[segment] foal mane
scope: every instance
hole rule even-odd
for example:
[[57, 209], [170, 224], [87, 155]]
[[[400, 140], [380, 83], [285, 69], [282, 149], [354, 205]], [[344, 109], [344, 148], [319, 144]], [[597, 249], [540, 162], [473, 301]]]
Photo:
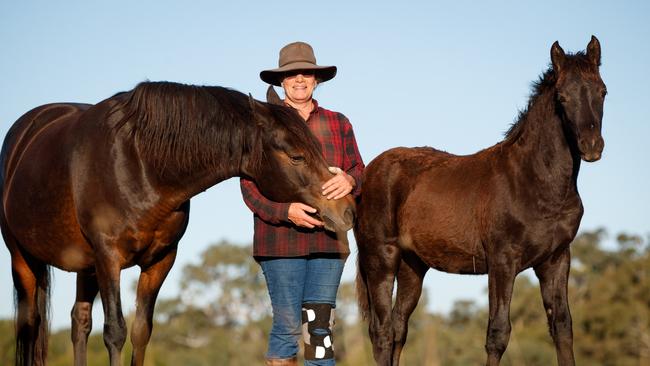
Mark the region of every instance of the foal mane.
[[[556, 91], [557, 75], [551, 64], [543, 74], [539, 76], [538, 80], [532, 83], [532, 90], [528, 102], [527, 107], [519, 111], [516, 121], [512, 124], [505, 134], [505, 139], [502, 141], [507, 145], [514, 143], [522, 134], [531, 121], [536, 120], [538, 116], [532, 115], [531, 111], [533, 106], [542, 101], [544, 96], [551, 94], [548, 104], [544, 106], [544, 114], [549, 113], [555, 113], [556, 105], [555, 95]], [[574, 54], [568, 53], [565, 56], [563, 68], [567, 72], [575, 72], [583, 74], [592, 74], [598, 70], [594, 66], [583, 51], [579, 51]]]
[[252, 150], [258, 143], [250, 137], [257, 135], [251, 107], [247, 96], [237, 91], [221, 87], [208, 87], [182, 84], [170, 82], [142, 82], [136, 86], [116, 108], [121, 108], [125, 117], [115, 126], [119, 129], [130, 120], [132, 128], [131, 132], [143, 157], [152, 163], [159, 172], [172, 173], [178, 175], [186, 173], [197, 167], [217, 169], [224, 173], [239, 169], [243, 152]]

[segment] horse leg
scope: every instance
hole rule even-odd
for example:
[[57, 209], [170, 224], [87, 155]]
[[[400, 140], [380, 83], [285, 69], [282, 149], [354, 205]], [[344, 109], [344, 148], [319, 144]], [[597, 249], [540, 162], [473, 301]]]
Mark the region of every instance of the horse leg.
[[74, 362], [76, 366], [84, 366], [87, 362], [87, 340], [92, 327], [92, 311], [93, 303], [99, 290], [95, 274], [83, 273], [78, 273], [76, 284], [76, 300], [71, 312], [72, 325], [71, 334], [71, 338], [73, 343], [74, 355]]
[[396, 301], [392, 312], [393, 334], [394, 332], [392, 365], [397, 366], [399, 363], [400, 356], [407, 337], [408, 329], [408, 321], [418, 302], [421, 295], [423, 282], [428, 266], [421, 261], [415, 254], [410, 252], [404, 254], [397, 275], [397, 288]]
[[46, 365], [48, 333], [48, 322], [47, 318], [49, 290], [49, 273], [47, 265], [25, 256], [13, 237], [3, 225], [3, 236], [11, 255], [13, 281], [16, 292], [16, 338], [15, 365]]
[[373, 250], [364, 250], [364, 255], [360, 255], [359, 265], [365, 274], [368, 289], [369, 321], [369, 333], [373, 348], [373, 354], [378, 366], [391, 365], [393, 345], [392, 318], [392, 296], [395, 277], [400, 261], [400, 250], [395, 244], [382, 244], [372, 248]]
[[[103, 335], [105, 345], [108, 349], [110, 362], [111, 366], [121, 366], [121, 351], [126, 339], [126, 324], [122, 313], [120, 293], [120, 266], [116, 259], [119, 255], [112, 253], [98, 253], [96, 265], [96, 271], [98, 284], [103, 307], [105, 321]], [[108, 244], [102, 243], [102, 247]]]
[[511, 330], [511, 325], [509, 316], [512, 293], [516, 272], [512, 265], [507, 261], [502, 262], [489, 263], [488, 268], [489, 308], [489, 320], [487, 334], [486, 346], [485, 347], [488, 355], [487, 362], [487, 366], [494, 366], [499, 364], [501, 358], [507, 347]]
[[533, 268], [540, 282], [540, 284], [544, 307], [546, 312], [550, 332], [555, 344], [558, 362], [560, 366], [575, 364], [573, 348], [572, 320], [569, 308], [567, 292], [569, 271], [570, 271], [570, 252], [568, 247], [557, 254], [555, 254], [539, 265]]
[[136, 314], [131, 333], [131, 340], [133, 347], [133, 352], [131, 361], [131, 365], [141, 366], [144, 362], [145, 351], [151, 335], [154, 310], [156, 299], [160, 289], [175, 260], [177, 250], [174, 248], [158, 262], [147, 268], [142, 271], [138, 281]]

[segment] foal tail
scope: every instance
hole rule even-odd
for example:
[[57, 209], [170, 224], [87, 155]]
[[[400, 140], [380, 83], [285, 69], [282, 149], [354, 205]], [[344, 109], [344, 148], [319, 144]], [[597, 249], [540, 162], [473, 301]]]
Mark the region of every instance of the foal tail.
[[367, 278], [362, 266], [359, 251], [357, 258], [357, 263], [356, 286], [357, 299], [359, 310], [360, 315], [363, 320], [367, 320], [369, 317], [369, 297], [367, 285]]

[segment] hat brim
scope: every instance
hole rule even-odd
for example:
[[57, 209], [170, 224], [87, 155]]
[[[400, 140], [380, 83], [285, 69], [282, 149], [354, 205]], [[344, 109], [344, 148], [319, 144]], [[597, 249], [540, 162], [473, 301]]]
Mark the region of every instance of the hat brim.
[[335, 77], [337, 70], [337, 66], [320, 66], [305, 62], [295, 62], [279, 68], [264, 71], [260, 72], [260, 78], [265, 82], [276, 86], [280, 86], [285, 73], [296, 70], [313, 70], [318, 81], [323, 82], [327, 81]]

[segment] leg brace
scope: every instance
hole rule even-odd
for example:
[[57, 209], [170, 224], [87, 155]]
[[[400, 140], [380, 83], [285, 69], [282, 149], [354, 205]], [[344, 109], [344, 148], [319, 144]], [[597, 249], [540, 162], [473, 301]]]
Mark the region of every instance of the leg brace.
[[309, 304], [303, 304], [302, 311], [302, 332], [305, 345], [304, 356], [305, 360], [330, 359], [334, 357], [332, 330], [334, 323], [334, 310], [330, 304], [321, 304], [311, 303]]

